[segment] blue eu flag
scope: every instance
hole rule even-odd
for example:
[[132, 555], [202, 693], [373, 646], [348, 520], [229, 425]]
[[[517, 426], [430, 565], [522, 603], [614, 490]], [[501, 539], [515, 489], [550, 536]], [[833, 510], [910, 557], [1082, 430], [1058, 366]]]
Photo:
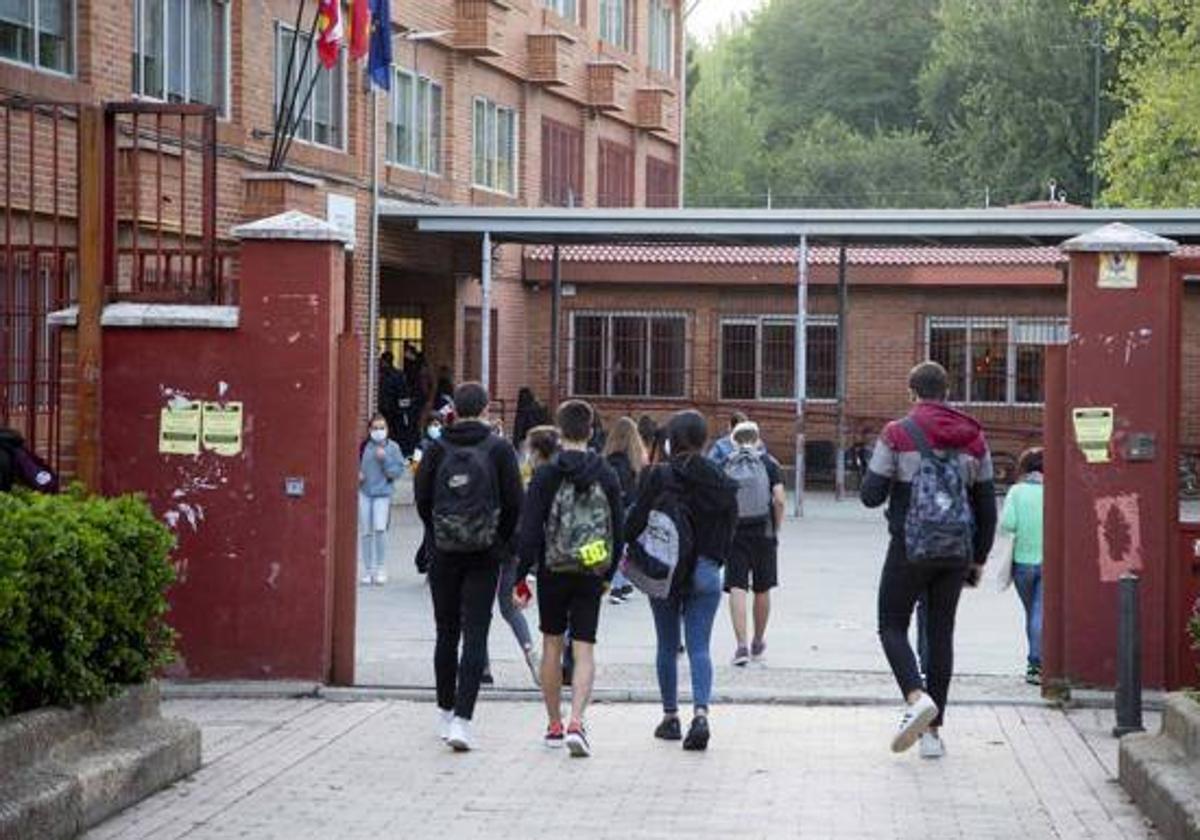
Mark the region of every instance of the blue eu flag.
[[371, 27], [368, 64], [368, 72], [373, 85], [390, 91], [393, 58], [392, 53], [391, 21], [389, 0], [371, 0]]

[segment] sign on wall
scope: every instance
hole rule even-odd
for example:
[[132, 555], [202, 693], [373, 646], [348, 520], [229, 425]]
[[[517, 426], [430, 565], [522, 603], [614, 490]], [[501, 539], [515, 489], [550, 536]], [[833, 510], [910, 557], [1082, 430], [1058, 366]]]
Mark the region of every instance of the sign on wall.
[[1100, 253], [1098, 287], [1108, 289], [1137, 289], [1137, 283], [1138, 257], [1136, 253], [1121, 253]]
[[331, 193], [327, 193], [327, 221], [345, 234], [346, 238], [346, 250], [354, 250], [356, 235], [356, 201], [354, 197]]
[[202, 413], [202, 441], [204, 448], [222, 456], [234, 456], [242, 451], [243, 406], [241, 402], [218, 403], [214, 402], [204, 402]]
[[159, 443], [159, 452], [165, 454], [198, 455], [200, 450], [201, 414], [201, 402], [175, 399], [167, 406], [161, 409], [160, 416]]

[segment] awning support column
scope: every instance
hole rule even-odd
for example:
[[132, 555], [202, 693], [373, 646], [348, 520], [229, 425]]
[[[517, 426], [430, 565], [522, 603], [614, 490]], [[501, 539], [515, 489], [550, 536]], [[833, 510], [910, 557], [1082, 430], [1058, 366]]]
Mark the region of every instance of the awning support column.
[[804, 513], [805, 449], [805, 404], [807, 396], [806, 374], [807, 368], [806, 350], [808, 263], [808, 244], [807, 235], [801, 235], [798, 254], [797, 318], [795, 348], [796, 410], [796, 431], [794, 513], [795, 517], [802, 517]]
[[550, 401], [552, 410], [556, 410], [561, 398], [560, 348], [561, 342], [560, 328], [562, 292], [560, 248], [556, 243], [553, 247], [552, 268], [552, 291], [550, 341], [550, 380], [551, 388]]
[[483, 256], [479, 279], [483, 288], [483, 296], [479, 308], [479, 330], [480, 342], [483, 346], [479, 348], [479, 383], [488, 393], [489, 399], [495, 396], [492, 391], [492, 235], [489, 231], [483, 231]]
[[845, 498], [846, 462], [846, 409], [847, 387], [847, 332], [846, 328], [848, 299], [847, 250], [844, 244], [839, 247], [837, 329], [836, 343], [836, 391], [837, 401], [836, 432], [837, 448], [835, 466], [835, 495], [838, 502]]

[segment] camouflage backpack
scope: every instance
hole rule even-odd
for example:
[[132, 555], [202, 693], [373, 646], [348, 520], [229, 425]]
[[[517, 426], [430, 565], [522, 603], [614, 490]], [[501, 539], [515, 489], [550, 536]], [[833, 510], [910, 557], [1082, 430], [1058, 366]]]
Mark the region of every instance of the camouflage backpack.
[[613, 524], [608, 499], [599, 481], [581, 488], [569, 480], [563, 479], [553, 499], [545, 527], [546, 544], [545, 563], [547, 570], [557, 573], [584, 573], [602, 576], [608, 571], [612, 563]]
[[956, 450], [949, 450], [939, 454], [932, 449], [922, 429], [909, 417], [901, 423], [920, 453], [920, 466], [912, 481], [910, 500], [905, 525], [905, 541], [907, 558], [910, 563], [929, 566], [967, 566], [973, 554], [974, 519], [967, 495], [967, 485]]

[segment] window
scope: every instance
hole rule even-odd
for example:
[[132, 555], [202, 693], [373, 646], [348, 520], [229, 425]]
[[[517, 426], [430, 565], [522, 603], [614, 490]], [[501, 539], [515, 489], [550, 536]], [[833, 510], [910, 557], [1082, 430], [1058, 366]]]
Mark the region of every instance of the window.
[[581, 130], [551, 119], [543, 118], [541, 159], [542, 167], [542, 204], [548, 206], [577, 206], [582, 201], [583, 159], [583, 135]]
[[599, 9], [600, 21], [600, 36], [602, 40], [624, 49], [629, 47], [628, 39], [629, 21], [627, 13], [627, 0], [600, 0]]
[[633, 178], [634, 156], [632, 148], [606, 140], [600, 140], [598, 146], [598, 205], [602, 207], [629, 207], [634, 205], [634, 189]]
[[166, 101], [214, 105], [224, 113], [227, 59], [225, 45], [227, 40], [229, 5], [222, 0], [135, 0], [133, 23], [133, 92], [138, 95]]
[[402, 363], [405, 346], [411, 346], [419, 351], [423, 349], [424, 329], [423, 308], [419, 305], [411, 306], [387, 307], [381, 314], [378, 321], [378, 330], [379, 352], [391, 351], [397, 365]]
[[952, 318], [932, 317], [927, 320], [926, 356], [947, 368], [949, 383], [949, 398], [951, 402], [1015, 405], [1041, 404], [1044, 400], [1043, 363], [1045, 346], [1067, 342], [1068, 322], [1061, 318]]
[[572, 356], [571, 386], [574, 396], [685, 397], [688, 385], [687, 354], [687, 316], [676, 313], [573, 313], [571, 324]]
[[[795, 399], [795, 318], [784, 316], [748, 316], [722, 319], [721, 327], [720, 396], [724, 400]], [[806, 360], [806, 398], [814, 400], [836, 399], [837, 371], [837, 320], [828, 316], [811, 316], [807, 319]]]
[[474, 102], [473, 143], [473, 183], [477, 186], [516, 196], [516, 160], [517, 144], [515, 111], [484, 98], [476, 98]]
[[[296, 137], [307, 142], [339, 149], [344, 147], [345, 58], [343, 53], [336, 65], [328, 70], [320, 63], [315, 46], [308, 53], [308, 62], [304, 63], [308, 35], [298, 35], [289, 28], [279, 25], [276, 31], [276, 88], [275, 93], [276, 109], [280, 107], [284, 92], [294, 85], [299, 85], [295, 108], [299, 110], [315, 77], [312, 95], [299, 119]], [[296, 50], [289, 76], [288, 67], [294, 41]]]
[[578, 22], [578, 17], [577, 0], [544, 0], [545, 7], [554, 11], [560, 16], [573, 22]]
[[0, 0], [0, 58], [22, 63], [39, 69], [68, 74], [74, 73], [74, 40], [75, 6], [71, 0]]
[[651, 68], [669, 75], [674, 75], [674, 57], [675, 11], [667, 4], [666, 0], [650, 0], [649, 9], [649, 63]]
[[390, 162], [431, 174], [438, 174], [441, 170], [442, 117], [443, 92], [440, 85], [425, 76], [418, 77], [408, 71], [397, 69], [391, 96], [387, 143], [387, 157]]
[[678, 207], [678, 170], [674, 164], [651, 157], [647, 157], [646, 164], [646, 207]]

